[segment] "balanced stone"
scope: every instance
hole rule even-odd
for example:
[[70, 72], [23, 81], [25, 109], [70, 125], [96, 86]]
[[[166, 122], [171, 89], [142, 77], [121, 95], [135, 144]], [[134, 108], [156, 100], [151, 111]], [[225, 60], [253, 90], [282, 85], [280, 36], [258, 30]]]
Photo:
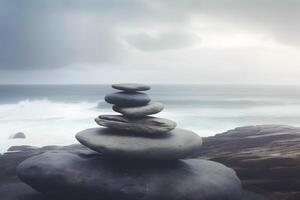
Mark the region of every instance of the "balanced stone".
[[149, 103], [150, 101], [150, 99], [148, 95], [144, 93], [138, 92], [131, 93], [125, 92], [119, 92], [115, 93], [109, 94], [105, 96], [105, 101], [111, 104], [114, 104], [120, 106], [127, 106], [131, 107], [138, 106], [143, 106]]
[[128, 92], [134, 92], [141, 91], [145, 91], [150, 89], [150, 86], [142, 84], [138, 84], [129, 83], [125, 84], [114, 84], [113, 83], [112, 88]]
[[99, 125], [113, 129], [123, 130], [130, 131], [142, 134], [157, 134], [166, 133], [172, 130], [176, 127], [176, 123], [170, 120], [161, 118], [151, 117], [148, 116], [140, 118], [128, 118], [121, 115], [100, 115], [99, 117], [95, 119], [96, 123], [100, 124]]
[[99, 154], [86, 150], [86, 152], [75, 152], [63, 151], [47, 152], [30, 158], [22, 162], [17, 169], [17, 173], [20, 179], [35, 189], [45, 194], [62, 199], [81, 199], [96, 200], [100, 199], [113, 200], [121, 199], [124, 200], [187, 200], [218, 200], [222, 199], [241, 200], [241, 184], [234, 171], [216, 162], [197, 159], [180, 160], [168, 162], [162, 162], [119, 160], [111, 160], [103, 158]]
[[134, 133], [125, 131], [109, 129], [110, 128], [90, 128], [92, 129], [87, 129], [76, 134], [76, 139], [82, 144], [100, 153], [106, 157], [113, 158], [111, 157], [121, 158], [128, 157], [126, 158], [161, 160], [171, 160], [182, 159], [188, 157], [194, 157], [199, 155], [202, 143], [202, 139], [197, 134], [187, 130], [179, 129], [175, 129], [166, 134], [159, 135], [159, 137], [139, 137]]
[[155, 114], [158, 113], [163, 110], [163, 104], [158, 102], [150, 102], [150, 103], [144, 106], [132, 107], [123, 107], [113, 106], [113, 110], [122, 114], [128, 117], [143, 117], [149, 115]]

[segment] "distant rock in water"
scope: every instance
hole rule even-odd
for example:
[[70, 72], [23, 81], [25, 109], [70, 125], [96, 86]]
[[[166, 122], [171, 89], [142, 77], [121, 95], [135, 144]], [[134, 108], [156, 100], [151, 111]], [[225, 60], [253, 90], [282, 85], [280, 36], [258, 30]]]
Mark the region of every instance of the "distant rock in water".
[[23, 132], [20, 132], [13, 134], [9, 136], [9, 139], [25, 139], [26, 137], [26, 136]]

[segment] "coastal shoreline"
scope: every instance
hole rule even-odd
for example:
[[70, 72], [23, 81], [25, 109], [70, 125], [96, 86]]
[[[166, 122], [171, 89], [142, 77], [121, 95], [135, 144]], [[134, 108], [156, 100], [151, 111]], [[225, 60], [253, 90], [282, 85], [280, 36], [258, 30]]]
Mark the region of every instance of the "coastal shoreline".
[[[295, 199], [299, 199], [300, 194], [297, 171], [300, 167], [300, 128], [290, 126], [278, 125], [261, 125], [259, 126], [253, 126], [241, 127], [213, 136], [204, 138], [204, 142], [200, 154], [200, 158], [214, 160], [234, 169], [241, 180], [242, 180], [243, 188], [249, 191], [246, 196], [252, 196], [252, 199], [269, 199], [274, 200]], [[24, 191], [28, 196], [28, 200], [37, 199], [44, 199], [29, 187], [21, 182], [16, 175], [15, 170], [19, 163], [29, 157], [51, 150], [64, 150], [75, 147], [71, 145], [69, 146], [47, 146], [40, 148], [28, 146], [19, 146], [11, 147], [8, 152], [0, 156], [0, 193], [8, 200], [15, 200], [19, 198], [17, 194], [24, 194]], [[261, 194], [262, 195], [256, 195], [250, 192]]]

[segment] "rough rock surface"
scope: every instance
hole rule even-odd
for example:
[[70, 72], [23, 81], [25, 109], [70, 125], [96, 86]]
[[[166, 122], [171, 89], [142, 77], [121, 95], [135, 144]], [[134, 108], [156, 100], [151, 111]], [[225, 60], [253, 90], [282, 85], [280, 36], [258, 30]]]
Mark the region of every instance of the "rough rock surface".
[[131, 83], [128, 83], [124, 84], [114, 84], [113, 83], [112, 88], [128, 92], [132, 92], [143, 91], [150, 90], [150, 86], [142, 84], [135, 84]]
[[9, 136], [9, 139], [25, 139], [26, 137], [26, 135], [22, 132], [18, 132]]
[[147, 94], [140, 92], [129, 93], [125, 92], [119, 92], [115, 93], [109, 94], [105, 96], [105, 100], [107, 103], [114, 104], [118, 106], [126, 106], [130, 107], [141, 106], [147, 105], [150, 101], [151, 100]]
[[137, 133], [136, 135], [141, 134], [159, 134], [166, 133], [172, 130], [176, 127], [176, 123], [170, 120], [162, 118], [150, 117], [149, 116], [141, 118], [128, 118], [121, 115], [100, 115], [99, 117], [95, 119], [96, 123], [102, 126], [107, 127], [113, 129], [121, 130], [130, 131]]
[[194, 159], [166, 162], [156, 162], [156, 163], [144, 161], [136, 162], [125, 160], [114, 160], [104, 159], [97, 153], [87, 150], [59, 151], [47, 152], [43, 154], [29, 158], [20, 164], [17, 169], [18, 176], [26, 183], [41, 192], [53, 196], [64, 197], [72, 199], [84, 199], [95, 200], [99, 198], [109, 200], [151, 200], [155, 199], [162, 200], [181, 200], [185, 199], [194, 200], [218, 200], [222, 199], [241, 200], [241, 189], [240, 182], [234, 171], [221, 164], [215, 162], [198, 159]]
[[107, 128], [90, 128], [76, 134], [76, 139], [84, 145], [108, 157], [124, 157], [138, 159], [170, 160], [179, 159], [199, 155], [202, 143], [202, 139], [197, 134], [187, 130], [179, 129], [175, 129], [168, 133], [162, 135], [150, 137], [138, 137], [130, 132], [109, 129]]
[[132, 107], [123, 107], [113, 106], [113, 110], [122, 114], [125, 116], [130, 117], [142, 117], [158, 113], [162, 111], [164, 107], [162, 103], [156, 102], [150, 102], [150, 103], [144, 106]]
[[7, 149], [7, 152], [12, 153], [10, 152], [17, 151], [29, 151], [38, 149], [38, 147], [36, 147], [28, 145], [22, 145], [18, 146], [12, 146]]
[[243, 188], [263, 194], [273, 200], [300, 200], [300, 128], [290, 126], [276, 125], [261, 125], [256, 126], [240, 127], [212, 137], [204, 138], [201, 151], [202, 158], [206, 158], [220, 162], [234, 169], [243, 183]]

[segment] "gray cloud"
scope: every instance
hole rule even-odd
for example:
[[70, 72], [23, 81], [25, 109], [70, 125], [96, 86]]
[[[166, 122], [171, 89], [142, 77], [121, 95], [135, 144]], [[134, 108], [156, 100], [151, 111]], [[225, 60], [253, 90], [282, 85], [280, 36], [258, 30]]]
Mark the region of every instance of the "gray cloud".
[[[210, 22], [216, 21], [221, 22], [225, 25], [235, 26], [240, 29], [267, 34], [283, 44], [299, 46], [300, 25], [298, 21], [300, 17], [300, 1], [294, 0], [238, 0], [151, 0], [84, 0], [57, 0], [45, 1], [29, 0], [25, 1], [11, 0], [2, 0], [0, 8], [0, 69], [5, 70], [40, 69], [57, 68], [79, 64], [101, 64], [101, 67], [126, 65], [123, 61], [129, 54], [127, 45], [132, 46], [141, 51], [150, 52], [171, 49], [180, 49], [189, 47], [200, 40], [187, 29], [189, 19], [195, 16], [202, 16]], [[151, 30], [155, 30], [155, 34], [151, 34]]]
[[127, 41], [132, 45], [136, 47], [137, 49], [145, 51], [152, 51], [163, 50], [174, 49], [178, 49], [190, 46], [194, 44], [195, 43], [200, 41], [200, 38], [194, 34], [181, 31], [165, 31], [167, 32], [162, 32], [156, 35], [152, 35], [145, 33], [144, 32], [133, 35], [131, 35], [127, 37]]
[[206, 16], [212, 20], [217, 21], [222, 21], [227, 24], [238, 26], [241, 29], [247, 30], [250, 32], [263, 32], [269, 34], [276, 40], [285, 44], [296, 46], [300, 46], [300, 40], [299, 36], [300, 32], [300, 26], [299, 22], [300, 16], [300, 1], [296, 0], [250, 0], [252, 1], [246, 0], [195, 0], [183, 1], [186, 3], [178, 2], [177, 7], [183, 10], [182, 12], [198, 14], [199, 13], [204, 16]]
[[[100, 62], [108, 62], [112, 60], [117, 56], [121, 48], [113, 31], [113, 26], [110, 26], [106, 19], [101, 17], [93, 12], [95, 8], [91, 4], [89, 8], [84, 7], [79, 11], [79, 5], [85, 5], [75, 0], [73, 5], [71, 1], [5, 1], [3, 4], [7, 10], [1, 13], [0, 21], [1, 33], [0, 40], [1, 44], [0, 49], [0, 68], [5, 69], [28, 68], [43, 68], [60, 67], [79, 63]], [[101, 4], [104, 8], [105, 3]], [[97, 8], [105, 9], [100, 6]]]

